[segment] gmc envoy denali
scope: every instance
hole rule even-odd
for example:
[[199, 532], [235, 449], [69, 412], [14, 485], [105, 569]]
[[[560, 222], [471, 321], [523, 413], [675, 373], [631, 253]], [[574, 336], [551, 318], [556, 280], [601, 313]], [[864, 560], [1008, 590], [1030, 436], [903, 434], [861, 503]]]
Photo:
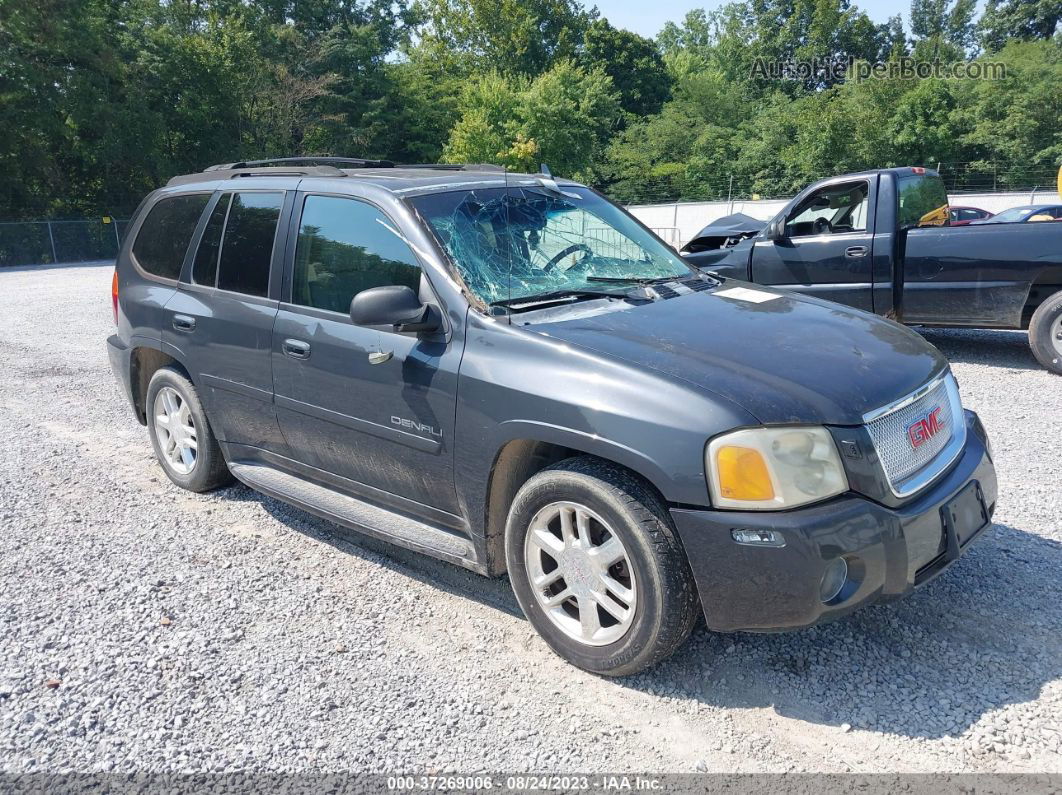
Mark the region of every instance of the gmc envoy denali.
[[964, 409], [947, 361], [918, 335], [888, 320], [828, 302], [697, 272], [630, 215], [587, 187], [543, 174], [514, 175], [486, 166], [410, 166], [343, 158], [284, 159], [219, 165], [172, 181], [144, 199], [119, 257], [112, 290], [117, 333], [107, 340], [111, 363], [170, 480], [186, 489], [203, 492], [237, 480], [329, 520], [491, 576], [507, 574], [526, 617], [558, 655], [587, 670], [615, 676], [639, 671], [675, 651], [702, 613], [710, 630], [772, 631], [805, 627], [908, 592], [945, 570], [991, 522], [998, 488], [986, 433], [976, 415]]

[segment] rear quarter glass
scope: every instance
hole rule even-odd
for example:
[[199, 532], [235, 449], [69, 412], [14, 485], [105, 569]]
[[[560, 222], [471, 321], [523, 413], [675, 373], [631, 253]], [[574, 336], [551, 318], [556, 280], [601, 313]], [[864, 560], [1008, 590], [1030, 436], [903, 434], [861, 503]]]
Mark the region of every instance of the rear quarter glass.
[[165, 279], [175, 280], [179, 277], [183, 261], [193, 233], [210, 197], [207, 193], [165, 197], [152, 207], [140, 228], [132, 248], [132, 254], [136, 263], [145, 273]]

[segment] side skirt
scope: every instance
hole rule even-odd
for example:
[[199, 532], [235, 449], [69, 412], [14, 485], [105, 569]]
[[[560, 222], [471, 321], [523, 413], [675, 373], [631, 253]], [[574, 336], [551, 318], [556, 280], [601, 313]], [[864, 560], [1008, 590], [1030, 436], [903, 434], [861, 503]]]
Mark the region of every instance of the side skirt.
[[228, 466], [234, 476], [251, 488], [291, 504], [320, 517], [365, 534], [472, 570], [483, 575], [487, 573], [485, 564], [477, 559], [475, 547], [469, 540], [447, 530], [349, 496], [333, 489], [261, 462], [231, 461]]

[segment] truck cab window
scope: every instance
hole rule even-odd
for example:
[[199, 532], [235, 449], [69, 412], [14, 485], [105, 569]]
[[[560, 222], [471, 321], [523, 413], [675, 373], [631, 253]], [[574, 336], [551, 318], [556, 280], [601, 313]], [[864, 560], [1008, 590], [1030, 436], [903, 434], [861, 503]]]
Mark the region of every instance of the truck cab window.
[[899, 227], [904, 228], [945, 225], [949, 218], [949, 200], [943, 183], [939, 177], [934, 174], [916, 174], [898, 179]]
[[866, 230], [869, 199], [869, 186], [866, 180], [827, 186], [810, 195], [792, 213], [786, 225], [787, 237], [794, 237], [861, 232]]

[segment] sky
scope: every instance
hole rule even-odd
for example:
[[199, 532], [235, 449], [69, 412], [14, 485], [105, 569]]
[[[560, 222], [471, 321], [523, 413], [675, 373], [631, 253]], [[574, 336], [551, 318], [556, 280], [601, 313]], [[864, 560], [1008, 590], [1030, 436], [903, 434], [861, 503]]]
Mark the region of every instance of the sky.
[[[638, 0], [589, 0], [585, 5], [589, 6], [596, 5], [603, 16], [609, 19], [613, 26], [626, 28], [648, 37], [655, 36], [667, 21], [680, 22], [688, 11], [697, 8], [714, 9], [724, 4], [725, 0]], [[897, 13], [901, 13], [906, 25], [910, 4], [907, 0], [857, 0], [854, 4], [866, 12], [874, 22], [882, 23]]]

